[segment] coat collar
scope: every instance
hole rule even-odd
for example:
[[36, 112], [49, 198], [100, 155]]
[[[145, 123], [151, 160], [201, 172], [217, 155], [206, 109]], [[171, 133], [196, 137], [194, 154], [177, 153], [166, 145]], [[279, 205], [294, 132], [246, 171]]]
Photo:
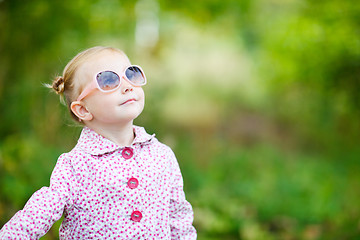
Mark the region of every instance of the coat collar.
[[[93, 130], [85, 126], [82, 131], [76, 147], [92, 155], [100, 155], [112, 152], [118, 149], [122, 148], [108, 139], [97, 133]], [[155, 136], [155, 134], [151, 135], [148, 134], [143, 127], [134, 126], [135, 139], [131, 145], [140, 144], [144, 145], [150, 143]]]

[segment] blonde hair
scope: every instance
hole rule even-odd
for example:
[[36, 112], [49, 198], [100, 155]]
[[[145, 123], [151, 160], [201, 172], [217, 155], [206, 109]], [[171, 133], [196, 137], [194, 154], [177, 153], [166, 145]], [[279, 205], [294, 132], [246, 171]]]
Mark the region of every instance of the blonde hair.
[[73, 101], [76, 100], [82, 89], [80, 89], [79, 84], [75, 84], [75, 79], [76, 79], [75, 75], [80, 66], [87, 61], [92, 57], [97, 54], [106, 50], [109, 51], [113, 51], [118, 52], [122, 54], [127, 58], [125, 53], [119, 49], [111, 47], [96, 46], [85, 50], [79, 53], [72, 59], [69, 62], [64, 68], [62, 76], [58, 76], [54, 79], [52, 84], [47, 84], [46, 86], [54, 90], [61, 97], [61, 101], [65, 103], [69, 110], [72, 117], [73, 118], [78, 121], [78, 117], [72, 112], [70, 106]]

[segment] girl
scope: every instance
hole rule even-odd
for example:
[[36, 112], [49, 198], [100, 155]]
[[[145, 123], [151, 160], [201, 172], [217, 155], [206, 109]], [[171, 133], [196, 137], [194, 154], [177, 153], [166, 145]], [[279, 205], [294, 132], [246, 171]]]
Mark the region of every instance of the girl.
[[129, 59], [121, 50], [108, 47], [94, 47], [80, 53], [67, 64], [61, 77], [57, 77], [51, 87], [59, 94], [64, 96], [72, 117], [85, 125], [77, 144], [71, 151], [60, 156], [51, 177], [50, 187], [44, 187], [34, 193], [23, 209], [17, 213], [0, 231], [0, 239], [38, 239], [46, 233], [54, 223], [64, 214], [64, 219], [60, 228], [60, 239], [196, 239], [196, 231], [192, 225], [193, 213], [191, 205], [186, 201], [183, 189], [183, 181], [177, 161], [171, 149], [157, 140], [154, 136], [147, 134], [143, 127], [133, 126], [133, 120], [142, 112], [144, 105], [144, 92], [141, 86], [146, 84], [145, 74], [139, 66], [131, 65]]

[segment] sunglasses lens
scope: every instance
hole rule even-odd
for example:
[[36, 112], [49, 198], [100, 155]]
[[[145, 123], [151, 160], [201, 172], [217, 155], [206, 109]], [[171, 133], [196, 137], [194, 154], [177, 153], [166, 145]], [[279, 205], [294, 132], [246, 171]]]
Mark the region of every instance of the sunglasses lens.
[[107, 91], [113, 90], [114, 89], [120, 84], [120, 80], [119, 76], [115, 73], [110, 71], [105, 71], [100, 73], [99, 73], [96, 78], [99, 86], [102, 90]]
[[137, 86], [141, 86], [145, 84], [145, 76], [144, 74], [139, 67], [134, 66], [130, 66], [132, 67], [127, 68], [125, 72], [125, 74], [127, 78], [133, 85]]

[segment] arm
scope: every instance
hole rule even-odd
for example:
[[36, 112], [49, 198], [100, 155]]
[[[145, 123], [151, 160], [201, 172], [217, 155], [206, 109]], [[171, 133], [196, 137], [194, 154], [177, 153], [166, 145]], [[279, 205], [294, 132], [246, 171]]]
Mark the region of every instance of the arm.
[[34, 193], [25, 205], [24, 209], [19, 211], [12, 217], [8, 223], [6, 223], [0, 231], [0, 239], [37, 239], [46, 234], [53, 224], [56, 221], [61, 218], [65, 204], [72, 204], [71, 191], [74, 184], [74, 177], [72, 173], [72, 169], [70, 164], [64, 156], [65, 155], [60, 156], [52, 174], [50, 187], [44, 187]]
[[172, 152], [171, 169], [172, 183], [172, 187], [170, 203], [170, 221], [171, 235], [171, 239], [196, 239], [197, 236], [195, 228], [192, 226], [193, 220], [193, 212], [192, 207], [185, 197], [185, 194], [183, 190], [183, 180], [178, 163], [173, 153]]

